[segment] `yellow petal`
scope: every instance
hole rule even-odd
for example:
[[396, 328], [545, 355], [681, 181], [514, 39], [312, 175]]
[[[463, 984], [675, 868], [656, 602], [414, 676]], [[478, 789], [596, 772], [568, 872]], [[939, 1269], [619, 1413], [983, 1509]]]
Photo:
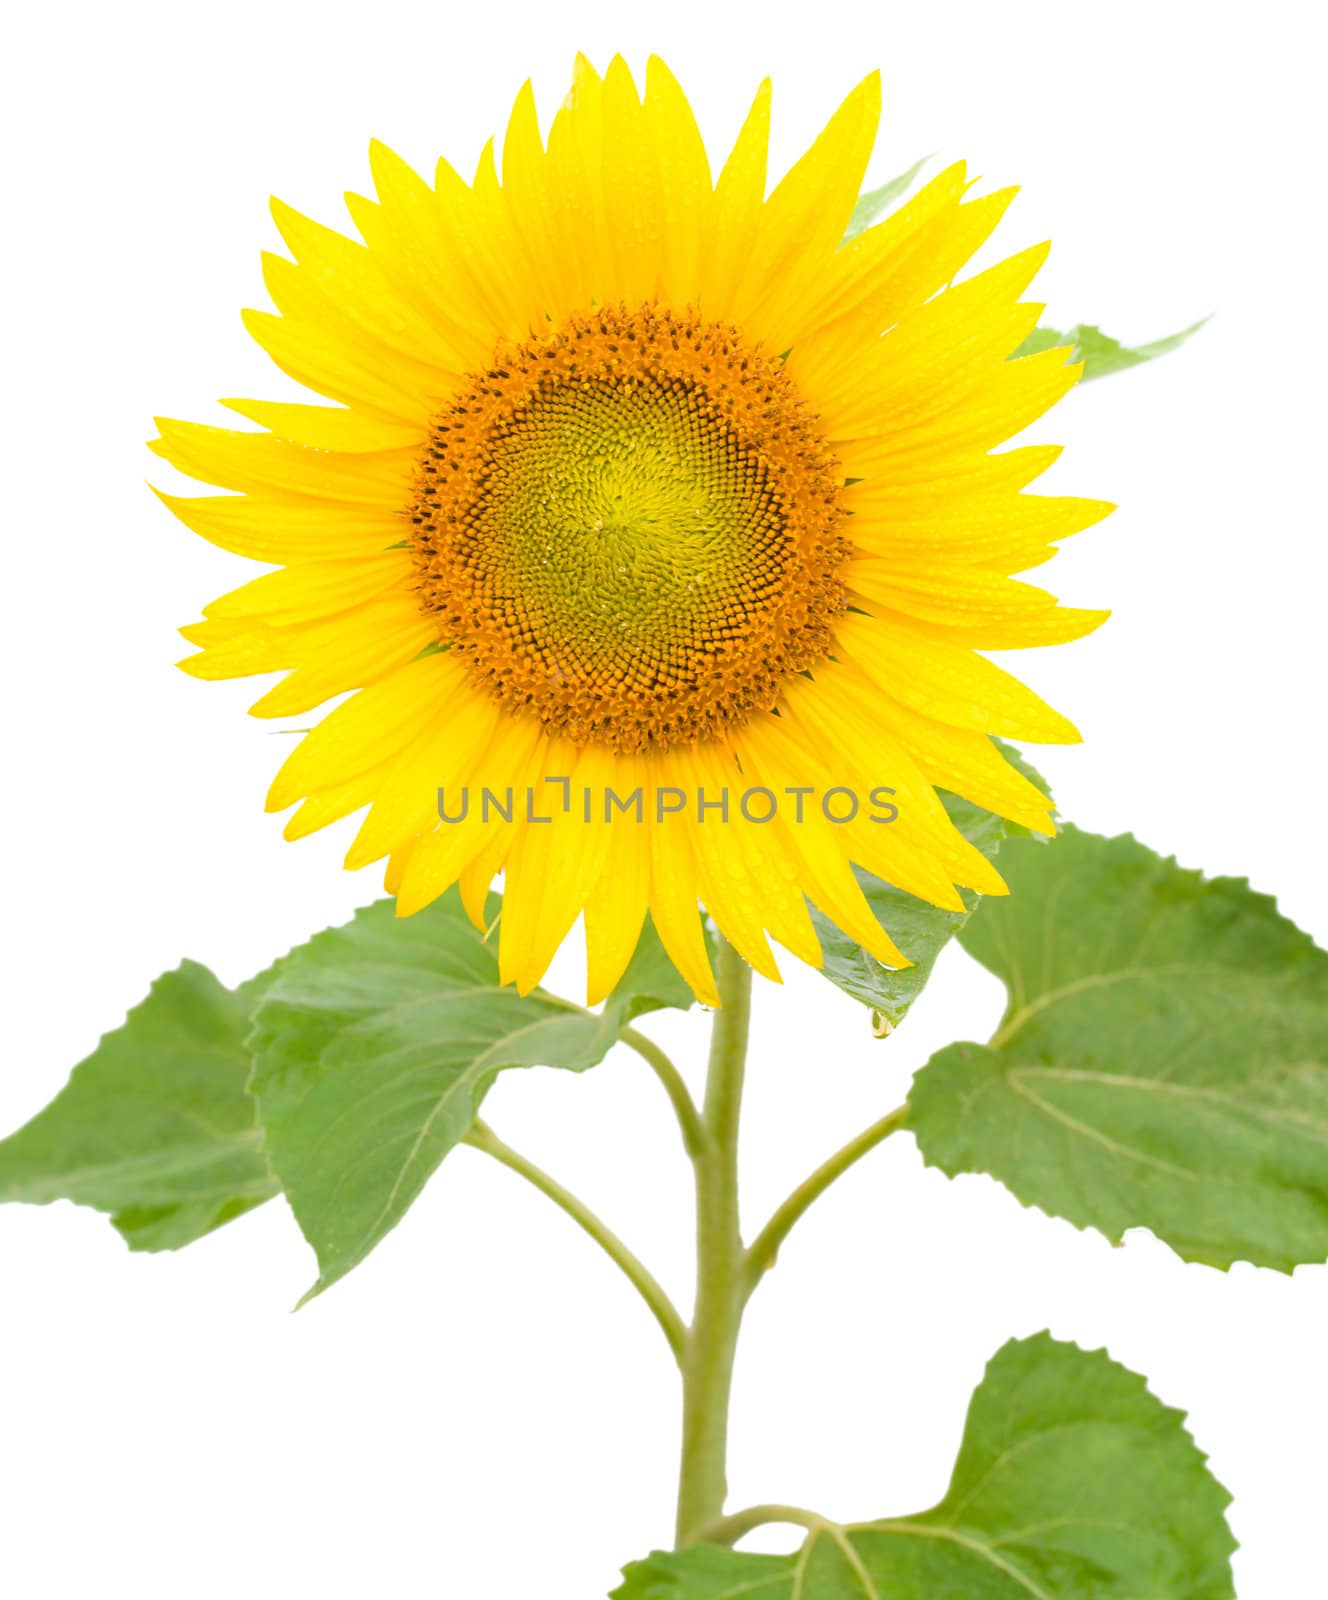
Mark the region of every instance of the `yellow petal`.
[[795, 346], [810, 335], [832, 330], [840, 341], [861, 341], [892, 327], [948, 283], [995, 228], [1016, 193], [1011, 188], [965, 204], [959, 203], [968, 184], [963, 162], [946, 169], [909, 202], [840, 251], [831, 263], [820, 298], [809, 306], [794, 340]]
[[[373, 684], [413, 661], [427, 646], [437, 642], [431, 621], [421, 616], [412, 596], [394, 589], [365, 604], [355, 612], [281, 631], [286, 664], [296, 663], [296, 669], [249, 708], [252, 716], [281, 717], [303, 713], [349, 690]], [[354, 616], [353, 627], [345, 619]]]
[[[500, 949], [500, 976], [524, 994], [534, 988], [578, 918], [602, 870], [608, 853], [609, 835], [601, 809], [594, 802], [614, 768], [612, 753], [600, 745], [587, 745], [579, 751], [568, 740], [548, 740], [544, 756], [544, 769], [533, 786], [506, 865]], [[549, 820], [530, 821], [532, 815]]]
[[648, 823], [644, 807], [644, 786], [647, 780], [642, 761], [619, 755], [607, 783], [620, 802], [627, 803], [638, 788], [643, 788], [640, 819], [632, 810], [610, 812], [607, 854], [584, 908], [584, 923], [587, 963], [587, 1005], [596, 1005], [612, 991], [625, 971], [639, 941], [647, 909], [650, 881], [650, 853]]
[[954, 727], [923, 716], [889, 697], [882, 696], [877, 702], [877, 712], [910, 751], [929, 782], [992, 812], [1046, 834], [1052, 833], [1052, 802], [1014, 767], [986, 735]]
[[732, 317], [757, 339], [772, 339], [776, 351], [787, 347], [781, 341], [795, 322], [798, 306], [839, 245], [855, 205], [875, 137], [880, 111], [880, 79], [873, 72], [850, 94], [812, 146], [779, 183], [760, 213], [759, 225], [749, 243], [746, 267], [734, 297]]
[[444, 824], [420, 837], [405, 859], [397, 889], [399, 915], [411, 915], [434, 901], [450, 887], [472, 862], [479, 860], [502, 861], [515, 836], [513, 822], [505, 821], [497, 807], [484, 807], [483, 790], [488, 787], [502, 801], [506, 788], [520, 789], [543, 769], [545, 736], [532, 717], [500, 717], [491, 743], [477, 761], [468, 779], [471, 801], [462, 820]]
[[[819, 966], [821, 950], [792, 860], [781, 850], [772, 848], [768, 823], [750, 820], [749, 814], [762, 815], [763, 796], [744, 810], [742, 802], [749, 785], [735, 756], [714, 745], [695, 746], [688, 755], [696, 795], [728, 796], [728, 821], [715, 826], [712, 819], [719, 813], [697, 811], [695, 852], [701, 871], [701, 897], [735, 946], [742, 947], [727, 930], [745, 923], [744, 939], [752, 943], [752, 931], [763, 929], [799, 959]], [[779, 978], [772, 957], [764, 975]]]
[[887, 477], [902, 482], [928, 478], [941, 481], [952, 471], [961, 472], [968, 459], [992, 449], [1029, 425], [1066, 394], [1081, 377], [1082, 364], [1065, 365], [1065, 352], [1057, 350], [1000, 363], [977, 391], [965, 395], [956, 405], [921, 423], [871, 437], [836, 442], [846, 476], [853, 478]]
[[423, 421], [419, 399], [373, 370], [371, 363], [351, 357], [328, 341], [319, 331], [267, 312], [247, 310], [241, 314], [244, 326], [279, 368], [304, 386], [391, 424], [412, 429]]
[[583, 55], [576, 56], [572, 86], [550, 128], [547, 151], [549, 190], [560, 200], [561, 233], [570, 293], [578, 308], [609, 299], [610, 254], [601, 171], [603, 83], [598, 73]]
[[473, 769], [479, 755], [491, 742], [501, 711], [495, 698], [458, 683], [444, 706], [416, 731], [402, 750], [381, 769], [374, 802], [346, 856], [346, 865], [351, 871], [390, 853], [403, 839], [429, 831], [438, 821], [438, 792], [462, 781]]
[[341, 784], [319, 792], [304, 800], [288, 820], [283, 830], [283, 837], [289, 841], [295, 841], [336, 822], [363, 808], [373, 800], [386, 769], [385, 765], [380, 765]]
[[[805, 753], [795, 746], [777, 717], [756, 718], [734, 737], [745, 772], [752, 784], [770, 789], [781, 803], [771, 823], [781, 846], [790, 853], [811, 899], [831, 921], [884, 965], [901, 968], [910, 964], [875, 917], [852, 872], [842, 833], [815, 807], [806, 807], [799, 822], [789, 790], [807, 785], [809, 778], [824, 779], [825, 773], [809, 771]], [[829, 782], [815, 784], [823, 790]]]
[[698, 304], [708, 315], [727, 316], [740, 276], [746, 270], [750, 236], [757, 225], [765, 198], [771, 95], [770, 79], [762, 81], [734, 146], [717, 179], [712, 210], [712, 241], [699, 264]]
[[704, 1005], [719, 1006], [719, 998], [702, 929], [698, 901], [697, 871], [690, 846], [687, 823], [674, 814], [667, 815], [662, 823], [655, 822], [659, 787], [671, 787], [673, 774], [660, 757], [649, 760], [645, 800], [648, 807], [651, 862], [650, 910], [658, 933], [674, 965]]
[[[936, 905], [962, 911], [964, 905], [954, 886], [959, 883], [983, 892], [1001, 892], [1003, 884], [990, 862], [959, 833], [909, 751], [891, 735], [870, 694], [855, 692], [860, 681], [849, 666], [833, 663], [819, 670], [815, 683], [803, 681], [786, 695], [793, 733], [824, 752], [825, 763], [834, 762], [836, 784], [850, 791], [857, 803], [849, 808], [846, 795], [840, 826], [854, 860], [882, 878]], [[867, 803], [879, 789], [888, 789], [899, 816], [890, 824], [870, 823]]]
[[466, 370], [487, 365], [499, 334], [511, 332], [486, 280], [486, 268], [475, 224], [475, 208], [470, 190], [448, 167], [440, 169], [438, 190], [431, 187], [387, 147], [376, 140], [370, 144], [369, 158], [378, 201], [352, 194], [345, 196], [350, 215], [384, 274], [404, 301], [435, 326]]
[[159, 499], [191, 530], [221, 548], [261, 561], [274, 563], [375, 554], [400, 541], [402, 528], [395, 509], [275, 494], [179, 497], [154, 488]]
[[1114, 509], [1109, 503], [1075, 498], [999, 492], [978, 496], [958, 494], [954, 500], [910, 505], [905, 497], [891, 493], [889, 482], [879, 479], [850, 486], [844, 493], [844, 504], [853, 514], [852, 541], [868, 556], [910, 566], [978, 566], [1009, 575], [1045, 558], [1049, 543], [1072, 535], [1100, 521]]
[[260, 619], [276, 627], [328, 617], [367, 602], [388, 588], [409, 586], [415, 567], [405, 552], [389, 551], [359, 558], [304, 562], [258, 578], [210, 603], [203, 611], [207, 618]]
[[686, 807], [677, 820], [686, 826], [696, 871], [697, 893], [725, 937], [754, 969], [775, 983], [782, 980], [767, 941], [755, 883], [741, 871], [732, 849], [739, 823], [707, 820], [699, 805], [705, 799], [723, 804], [725, 794], [736, 805], [733, 780], [740, 776], [732, 760], [724, 772], [693, 750], [681, 749], [661, 757], [658, 769], [666, 782], [671, 782], [687, 795]]
[[502, 868], [510, 845], [510, 839], [500, 831], [492, 836], [488, 842], [467, 864], [458, 875], [457, 884], [463, 907], [473, 926], [487, 938], [492, 931], [493, 907], [490, 897], [494, 878]]
[[300, 796], [332, 787], [395, 756], [416, 736], [417, 728], [463, 687], [461, 670], [445, 655], [433, 655], [411, 663], [340, 704], [301, 741], [282, 766], [269, 791], [267, 809], [284, 810]]
[[603, 139], [601, 149], [601, 168], [607, 230], [615, 271], [605, 290], [612, 298], [633, 306], [654, 298], [659, 290], [664, 259], [664, 237], [669, 221], [662, 211], [658, 176], [653, 161], [649, 159], [644, 111], [628, 66], [621, 56], [614, 57], [605, 73], [603, 87]]
[[408, 502], [416, 452], [412, 450], [347, 453], [312, 449], [263, 433], [248, 433], [162, 418], [157, 420], [161, 436], [150, 447], [184, 474], [232, 490], [264, 492], [272, 490], [327, 500], [402, 509]]
[[987, 386], [1035, 326], [1041, 307], [1020, 303], [1020, 297], [1047, 256], [1045, 244], [1015, 256], [937, 295], [877, 340], [858, 335], [848, 342], [837, 325], [794, 350], [789, 368], [825, 417], [826, 431], [837, 441], [914, 428], [955, 410], [959, 403]]
[[326, 325], [327, 331], [344, 337], [349, 349], [362, 349], [380, 364], [413, 379], [427, 379], [431, 367], [455, 376], [464, 368], [459, 352], [448, 342], [436, 320], [421, 314], [402, 298], [383, 271], [376, 255], [362, 244], [308, 219], [275, 198], [271, 206], [274, 219], [297, 264], [282, 263], [276, 268], [273, 297], [283, 313]]
[[837, 644], [878, 687], [918, 712], [954, 726], [1045, 743], [1079, 743], [1079, 735], [1073, 726], [1019, 681], [973, 651], [937, 640], [918, 630], [899, 625], [886, 626], [870, 618], [850, 614], [842, 619], [836, 631]]
[[427, 435], [426, 427], [406, 427], [381, 421], [348, 408], [333, 406], [227, 398], [222, 404], [288, 442], [321, 450], [371, 452], [398, 449], [418, 449]]
[[694, 303], [698, 293], [701, 250], [707, 239], [714, 198], [705, 148], [689, 103], [675, 77], [658, 56], [649, 57], [644, 101], [645, 127], [653, 149], [660, 209], [669, 222], [662, 239], [661, 279], [666, 297], [676, 304]]
[[532, 284], [534, 296], [553, 321], [561, 321], [582, 303], [575, 257], [569, 249], [569, 230], [559, 194], [551, 181], [552, 171], [541, 140], [532, 87], [528, 80], [517, 97], [503, 142], [502, 163], [502, 190], [512, 234], [520, 240], [524, 273]]

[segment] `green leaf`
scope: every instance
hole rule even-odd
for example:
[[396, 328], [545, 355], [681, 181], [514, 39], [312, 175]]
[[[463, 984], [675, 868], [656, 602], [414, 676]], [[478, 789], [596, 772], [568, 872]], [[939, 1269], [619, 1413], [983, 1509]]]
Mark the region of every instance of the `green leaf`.
[[1180, 348], [1210, 319], [1204, 318], [1176, 334], [1136, 347], [1126, 347], [1094, 325], [1079, 324], [1062, 333], [1050, 328], [1037, 327], [1014, 353], [1012, 359], [1035, 354], [1058, 347], [1073, 347], [1072, 360], [1084, 362], [1083, 382], [1106, 376], [1155, 359]]
[[[651, 919], [647, 916], [636, 950], [605, 1008], [616, 1016], [619, 1028], [640, 1016], [659, 1009], [687, 1009], [695, 1004], [695, 996], [668, 956]], [[713, 963], [714, 955], [714, 934], [708, 922], [703, 922], [703, 932]]]
[[0, 1144], [0, 1199], [41, 1204], [63, 1198], [107, 1212], [133, 1249], [162, 1250], [187, 1244], [280, 1192], [261, 1150], [254, 1103], [245, 1091], [251, 1061], [244, 1043], [252, 1007], [273, 972], [231, 992], [203, 966], [187, 961], [155, 982], [147, 998], [74, 1071], [66, 1088], [29, 1123]]
[[[292, 953], [255, 1015], [253, 1080], [269, 1158], [320, 1266], [317, 1294], [355, 1267], [402, 1218], [440, 1163], [473, 1126], [482, 1100], [500, 1070], [537, 1065], [581, 1071], [601, 1061], [629, 1017], [662, 1005], [690, 1006], [693, 995], [669, 964], [652, 929], [645, 934], [627, 974], [598, 1016], [538, 991], [524, 998], [499, 983], [496, 951], [473, 929], [454, 890], [417, 915], [399, 920], [389, 899], [363, 909], [348, 925], [321, 933]], [[495, 895], [486, 921], [491, 926], [501, 904]]]
[[765, 1558], [700, 1546], [630, 1566], [614, 1600], [885, 1600], [1232, 1600], [1231, 1538], [1223, 1513], [1229, 1500], [1183, 1426], [1183, 1416], [1152, 1397], [1142, 1379], [1098, 1352], [1088, 1353], [1044, 1335], [1007, 1344], [993, 1359], [971, 1403], [951, 1486], [939, 1506], [919, 1516], [847, 1526], [817, 1519], [797, 1555]]
[[713, 1545], [697, 1545], [680, 1552], [658, 1552], [624, 1569], [624, 1583], [612, 1592], [609, 1600], [790, 1600], [796, 1593], [787, 1557], [748, 1554]]
[[[967, 909], [963, 914], [935, 907], [859, 869], [856, 875], [870, 906], [901, 951], [915, 963], [911, 967], [894, 970], [885, 967], [814, 907], [811, 914], [823, 949], [823, 975], [842, 990], [873, 1009], [879, 1032], [888, 1033], [900, 1022], [929, 979], [939, 953], [966, 923], [982, 896], [967, 890], [961, 891]], [[1006, 839], [1029, 836], [1027, 829], [950, 794], [940, 796], [956, 826], [987, 858], [995, 857]], [[997, 740], [1007, 760], [1046, 794], [1047, 785], [1013, 748]]]
[[858, 199], [846, 230], [843, 243], [847, 243], [865, 231], [883, 217], [895, 200], [907, 192], [930, 157], [924, 157], [903, 173], [872, 190], [864, 192]]
[[1008, 985], [1010, 1009], [990, 1045], [956, 1044], [936, 1055], [915, 1080], [909, 1121], [927, 1161], [950, 1173], [981, 1171], [998, 1177], [1023, 1201], [1118, 1240], [1128, 1227], [1146, 1226], [1188, 1260], [1224, 1267], [1239, 1259], [1282, 1269], [1328, 1257], [1328, 956], [1241, 879], [1206, 879], [1126, 837], [1106, 839], [1067, 827], [1050, 847], [1011, 844], [1000, 861], [1012, 895], [987, 901], [959, 936], [965, 947]]

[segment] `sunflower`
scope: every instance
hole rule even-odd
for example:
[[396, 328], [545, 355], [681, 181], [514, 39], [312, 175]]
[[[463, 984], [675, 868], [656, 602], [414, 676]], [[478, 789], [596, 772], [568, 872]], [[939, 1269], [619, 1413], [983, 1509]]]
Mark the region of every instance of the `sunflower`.
[[[876, 75], [852, 92], [811, 148], [767, 195], [768, 84], [763, 85], [716, 178], [680, 85], [652, 58], [642, 96], [621, 58], [602, 77], [583, 59], [544, 143], [529, 85], [518, 96], [497, 162], [490, 142], [470, 183], [441, 161], [432, 188], [381, 144], [370, 148], [375, 198], [347, 198], [358, 241], [273, 203], [289, 256], [264, 257], [275, 313], [248, 312], [246, 326], [281, 369], [335, 405], [227, 401], [257, 432], [163, 421], [153, 448], [178, 470], [230, 493], [163, 500], [191, 529], [219, 546], [277, 567], [206, 607], [183, 670], [204, 680], [283, 672], [252, 711], [282, 718], [340, 699], [279, 769], [268, 800], [293, 839], [368, 807], [346, 860], [352, 869], [386, 857], [386, 886], [407, 916], [455, 886], [479, 926], [494, 876], [504, 873], [500, 974], [527, 992], [581, 917], [593, 1004], [624, 972], [649, 912], [670, 955], [702, 1001], [717, 1002], [699, 907], [757, 971], [778, 978], [769, 938], [813, 965], [821, 959], [808, 901], [887, 966], [908, 965], [863, 897], [855, 865], [937, 906], [961, 909], [960, 888], [1003, 893], [996, 869], [951, 825], [937, 787], [1041, 832], [1052, 832], [1048, 800], [1006, 761], [991, 736], [1071, 743], [1074, 727], [979, 651], [1065, 642], [1096, 628], [1106, 613], [1063, 608], [1044, 590], [1013, 579], [1111, 508], [1097, 502], [1025, 493], [1057, 450], [997, 447], [1039, 416], [1077, 381], [1064, 349], [1011, 360], [1042, 308], [1022, 301], [1045, 246], [953, 283], [1008, 206], [1013, 190], [973, 199], [963, 165], [953, 165], [887, 219], [844, 244], [880, 114]], [[889, 794], [889, 812], [869, 811], [859, 797]]]

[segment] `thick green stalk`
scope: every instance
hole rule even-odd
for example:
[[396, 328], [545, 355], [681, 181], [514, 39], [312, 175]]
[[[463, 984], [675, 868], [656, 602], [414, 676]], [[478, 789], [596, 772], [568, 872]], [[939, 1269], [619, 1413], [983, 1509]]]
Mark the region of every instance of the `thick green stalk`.
[[745, 1251], [740, 1231], [738, 1189], [738, 1135], [750, 1012], [751, 968], [727, 943], [720, 943], [716, 973], [721, 1006], [714, 1016], [703, 1115], [705, 1145], [695, 1154], [697, 1227], [697, 1280], [695, 1310], [683, 1354], [683, 1429], [676, 1532], [678, 1547], [693, 1543], [722, 1516], [727, 1492], [726, 1475], [728, 1424], [734, 1359], [745, 1296]]

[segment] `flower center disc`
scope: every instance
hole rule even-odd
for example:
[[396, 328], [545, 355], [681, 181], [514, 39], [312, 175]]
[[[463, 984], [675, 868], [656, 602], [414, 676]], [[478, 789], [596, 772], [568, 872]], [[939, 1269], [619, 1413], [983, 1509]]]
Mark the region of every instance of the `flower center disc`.
[[783, 364], [746, 345], [732, 328], [648, 306], [575, 316], [550, 337], [498, 349], [494, 364], [433, 423], [410, 510], [420, 605], [487, 689], [507, 704], [535, 712], [549, 732], [633, 752], [712, 737], [774, 704], [783, 681], [826, 657], [845, 595], [839, 571], [847, 555], [834, 462]]

